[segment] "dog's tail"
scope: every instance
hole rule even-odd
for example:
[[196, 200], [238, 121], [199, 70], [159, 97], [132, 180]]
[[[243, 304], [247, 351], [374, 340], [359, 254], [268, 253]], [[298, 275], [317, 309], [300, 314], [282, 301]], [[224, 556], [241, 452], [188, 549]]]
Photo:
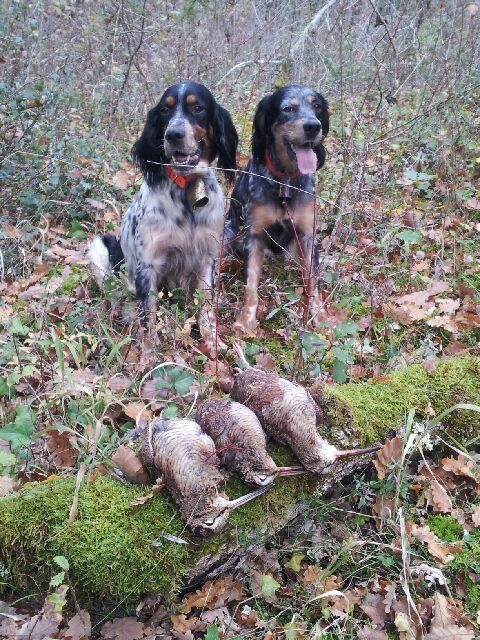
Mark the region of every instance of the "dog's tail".
[[124, 262], [124, 255], [119, 240], [111, 234], [106, 234], [100, 237], [96, 237], [88, 248], [87, 255], [91, 265], [93, 275], [99, 287], [103, 289], [103, 284], [106, 277], [113, 274], [118, 275], [121, 264]]

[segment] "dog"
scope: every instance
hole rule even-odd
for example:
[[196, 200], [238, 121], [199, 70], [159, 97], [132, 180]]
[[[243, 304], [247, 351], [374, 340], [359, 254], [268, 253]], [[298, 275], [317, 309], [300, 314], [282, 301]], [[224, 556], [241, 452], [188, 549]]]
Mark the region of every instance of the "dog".
[[[154, 341], [156, 333], [156, 292], [164, 288], [182, 288], [189, 296], [196, 290], [203, 291], [204, 299], [198, 318], [199, 331], [210, 349], [217, 345], [223, 347], [216, 334], [215, 315], [212, 308], [215, 263], [220, 253], [224, 222], [224, 199], [222, 190], [210, 166], [215, 159], [230, 184], [234, 177], [238, 136], [228, 111], [219, 105], [206, 87], [193, 81], [172, 85], [165, 91], [157, 105], [149, 111], [144, 129], [132, 150], [132, 157], [143, 172], [144, 180], [139, 192], [122, 220], [119, 240], [109, 234], [95, 238], [87, 253], [96, 279], [100, 286], [107, 275], [118, 272], [121, 263], [125, 261], [129, 285], [136, 293], [141, 316]], [[195, 192], [201, 187], [201, 202], [195, 202]]]
[[236, 333], [251, 334], [257, 328], [258, 285], [266, 255], [287, 252], [297, 259], [300, 264], [310, 303], [310, 315], [315, 317], [319, 309], [318, 274], [318, 254], [315, 237], [315, 173], [325, 163], [326, 153], [322, 142], [329, 130], [328, 103], [320, 93], [302, 85], [291, 85], [279, 89], [263, 98], [258, 105], [253, 123], [252, 152], [245, 173], [240, 176], [233, 191], [228, 216], [230, 233], [238, 236], [243, 222], [245, 228], [244, 253], [244, 300], [234, 325]]

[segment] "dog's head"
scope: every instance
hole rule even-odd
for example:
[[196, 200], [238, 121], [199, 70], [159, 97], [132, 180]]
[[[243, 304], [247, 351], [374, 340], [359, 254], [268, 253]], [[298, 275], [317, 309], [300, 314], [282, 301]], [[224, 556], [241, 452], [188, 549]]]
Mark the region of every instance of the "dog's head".
[[262, 99], [257, 108], [253, 126], [252, 149], [254, 159], [263, 163], [266, 151], [280, 170], [290, 173], [312, 174], [325, 163], [325, 149], [321, 143], [329, 129], [329, 118], [327, 101], [320, 93], [302, 85], [290, 85], [279, 89]]
[[[147, 180], [154, 181], [156, 176], [164, 174], [160, 163], [172, 164], [176, 173], [183, 175], [202, 175], [215, 158], [218, 158], [218, 166], [223, 169], [236, 169], [236, 150], [238, 142], [238, 135], [228, 112], [216, 102], [209, 90], [202, 85], [194, 82], [186, 82], [170, 86], [162, 96], [158, 104], [148, 113], [145, 127], [139, 139], [134, 145], [132, 151], [133, 158], [140, 166]], [[234, 172], [225, 170], [226, 179], [230, 182], [234, 179]]]

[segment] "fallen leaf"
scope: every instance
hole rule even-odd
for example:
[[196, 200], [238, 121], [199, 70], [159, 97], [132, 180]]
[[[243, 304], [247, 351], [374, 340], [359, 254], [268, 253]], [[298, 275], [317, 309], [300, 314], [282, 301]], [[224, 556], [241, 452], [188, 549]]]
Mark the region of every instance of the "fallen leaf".
[[235, 618], [238, 623], [245, 627], [253, 629], [257, 627], [259, 623], [259, 617], [256, 611], [252, 609], [247, 605], [244, 605], [242, 609], [236, 611]]
[[242, 581], [240, 580], [234, 582], [232, 576], [228, 576], [214, 582], [208, 581], [203, 585], [201, 589], [192, 594], [190, 594], [185, 597], [181, 608], [182, 612], [187, 613], [194, 608], [200, 608], [215, 609], [220, 608], [231, 602], [243, 599], [243, 590]]
[[375, 516], [375, 520], [377, 528], [381, 529], [383, 525], [387, 520], [391, 520], [393, 518], [395, 507], [395, 503], [393, 499], [383, 496], [377, 495], [375, 501], [372, 505], [372, 512]]
[[45, 437], [45, 442], [48, 453], [49, 451], [51, 464], [58, 469], [70, 468], [75, 466], [78, 456], [78, 450], [73, 446], [77, 439], [73, 435], [66, 431], [49, 430]]
[[373, 461], [376, 468], [379, 479], [384, 479], [386, 475], [397, 462], [401, 460], [403, 452], [403, 443], [401, 439], [396, 437], [396, 438], [386, 440], [384, 446], [376, 452], [376, 457]]
[[359, 606], [371, 620], [373, 624], [383, 627], [385, 624], [386, 614], [382, 594], [367, 593], [364, 599]]
[[456, 475], [468, 477], [476, 481], [477, 483], [480, 482], [480, 470], [479, 466], [475, 464], [476, 463], [465, 456], [459, 454], [458, 458], [451, 457], [442, 459], [441, 462], [444, 470], [448, 471]]
[[255, 361], [258, 366], [264, 369], [269, 370], [274, 370], [276, 366], [275, 362], [273, 358], [269, 352], [265, 352], [259, 354], [255, 356]]
[[463, 627], [455, 626], [455, 620], [450, 610], [447, 599], [443, 594], [436, 592], [433, 598], [433, 606], [434, 612], [429, 633], [425, 636], [425, 640], [473, 640], [475, 633]]
[[82, 640], [89, 637], [91, 633], [91, 621], [89, 611], [81, 609], [69, 622], [67, 628], [63, 633], [62, 637], [66, 640]]
[[144, 637], [144, 625], [136, 620], [134, 617], [126, 617], [124, 618], [117, 618], [104, 624], [101, 629], [101, 636], [107, 640], [142, 640]]
[[198, 617], [187, 618], [184, 613], [177, 615], [171, 615], [170, 618], [172, 625], [173, 630], [184, 633], [185, 632], [194, 629], [198, 621]]
[[388, 640], [388, 635], [386, 631], [369, 628], [365, 626], [359, 629], [359, 634], [358, 636], [359, 640]]
[[132, 449], [124, 445], [120, 445], [115, 453], [111, 457], [112, 460], [118, 467], [129, 481], [138, 484], [150, 484], [150, 478], [138, 457]]
[[410, 531], [414, 538], [420, 542], [426, 544], [429, 552], [435, 559], [439, 560], [443, 565], [454, 558], [456, 553], [460, 552], [462, 548], [462, 542], [452, 544], [442, 543], [436, 535], [431, 530], [428, 526], [429, 525], [419, 526], [413, 523], [411, 525]]
[[221, 622], [227, 618], [230, 618], [230, 613], [226, 607], [217, 608], [209, 611], [203, 611], [200, 617], [201, 621], [207, 624], [212, 624], [216, 622]]
[[426, 493], [427, 500], [432, 507], [434, 513], [450, 513], [453, 507], [452, 502], [444, 487], [432, 478], [430, 478], [430, 483]]
[[108, 380], [107, 385], [110, 390], [114, 393], [122, 392], [132, 385], [132, 381], [129, 377], [119, 374], [113, 376]]
[[145, 403], [141, 402], [137, 402], [135, 403], [128, 403], [124, 408], [124, 412], [126, 416], [134, 420], [140, 415], [141, 419], [145, 421], [153, 420], [153, 415], [149, 409], [146, 409]]

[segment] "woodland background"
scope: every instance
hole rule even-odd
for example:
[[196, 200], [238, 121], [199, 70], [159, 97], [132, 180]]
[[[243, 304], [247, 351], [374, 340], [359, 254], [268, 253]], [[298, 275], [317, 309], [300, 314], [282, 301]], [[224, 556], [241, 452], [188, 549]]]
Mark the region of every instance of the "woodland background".
[[[115, 231], [141, 180], [129, 160], [129, 149], [142, 129], [146, 113], [169, 84], [189, 78], [203, 83], [232, 114], [240, 136], [240, 165], [248, 156], [253, 112], [259, 99], [277, 86], [293, 82], [307, 84], [325, 94], [331, 106], [331, 131], [326, 142], [329, 156], [317, 182], [324, 328], [317, 332], [302, 323], [300, 274], [278, 263], [264, 273], [261, 286], [261, 325], [258, 334], [243, 343], [248, 360], [305, 383], [321, 378], [326, 384], [388, 379], [391, 372], [415, 363], [433, 374], [442, 358], [477, 356], [480, 338], [479, 247], [480, 226], [479, 85], [480, 3], [457, 0], [189, 1], [94, 0], [5, 0], [0, 11], [0, 495], [51, 475], [100, 474], [142, 408], [166, 416], [184, 415], [199, 399], [230, 389], [234, 354], [215, 361], [206, 357], [193, 327], [195, 307], [183, 307], [181, 292], [173, 292], [159, 310], [161, 368], [151, 372], [142, 361], [133, 302], [122, 281], [111, 281], [105, 297], [97, 291], [83, 257], [88, 239], [105, 230]], [[182, 609], [156, 602], [153, 625], [145, 601], [115, 607], [96, 601], [76, 621], [67, 558], [51, 558], [52, 573], [61, 578], [26, 595], [11, 585], [0, 564], [0, 591], [9, 604], [0, 610], [0, 637], [120, 638], [195, 637], [295, 638], [299, 637], [389, 639], [474, 637], [480, 606], [480, 510], [474, 436], [445, 450], [405, 451], [405, 426], [424, 434], [424, 446], [435, 411], [418, 406], [373, 466], [336, 489], [328, 501], [316, 495], [304, 518], [273, 544], [252, 575], [239, 582], [228, 576], [185, 598]], [[217, 292], [221, 332], [227, 339], [241, 292], [241, 269], [234, 256], [225, 256]], [[411, 578], [417, 618], [401, 586], [402, 544], [407, 538], [421, 567]], [[37, 626], [49, 619], [48, 597], [64, 603], [48, 632]], [[408, 531], [400, 531], [398, 509], [405, 515]], [[332, 589], [346, 596], [319, 597]], [[456, 624], [455, 637], [440, 630]]]

